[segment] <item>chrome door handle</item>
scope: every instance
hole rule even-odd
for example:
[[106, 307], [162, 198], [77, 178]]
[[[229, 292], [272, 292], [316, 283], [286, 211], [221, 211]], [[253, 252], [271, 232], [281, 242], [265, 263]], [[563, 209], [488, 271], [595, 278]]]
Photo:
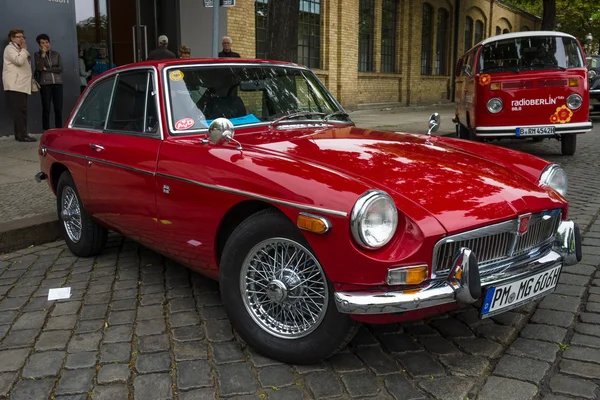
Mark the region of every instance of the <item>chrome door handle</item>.
[[104, 150], [104, 147], [100, 145], [95, 145], [97, 144], [90, 143], [89, 146], [93, 149], [99, 152]]

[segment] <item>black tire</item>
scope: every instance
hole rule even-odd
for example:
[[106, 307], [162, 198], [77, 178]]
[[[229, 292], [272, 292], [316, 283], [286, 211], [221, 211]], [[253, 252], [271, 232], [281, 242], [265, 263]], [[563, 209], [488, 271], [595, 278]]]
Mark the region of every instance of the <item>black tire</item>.
[[574, 155], [576, 151], [576, 147], [577, 135], [575, 134], [565, 134], [561, 136], [561, 153], [564, 155], [570, 155], [568, 156]]
[[544, 140], [544, 138], [542, 137], [535, 137], [531, 139], [535, 142], [540, 142]]
[[300, 365], [316, 363], [331, 356], [346, 346], [359, 329], [359, 324], [347, 315], [338, 312], [335, 304], [333, 287], [325, 276], [328, 298], [324, 314], [318, 326], [305, 336], [298, 338], [280, 338], [269, 332], [258, 324], [247, 310], [242, 292], [241, 277], [244, 262], [256, 245], [268, 239], [279, 238], [291, 240], [302, 246], [314, 256], [307, 242], [300, 232], [286, 217], [276, 210], [268, 209], [254, 214], [239, 225], [232, 234], [226, 243], [220, 263], [220, 275], [219, 280], [221, 297], [226, 311], [234, 327], [243, 340], [263, 355], [267, 357], [287, 363]]
[[[70, 251], [75, 255], [81, 257], [87, 257], [96, 255], [101, 251], [105, 244], [107, 239], [108, 233], [107, 229], [100, 225], [91, 218], [84, 208], [75, 184], [71, 175], [69, 172], [63, 172], [59, 178], [57, 186], [57, 209], [60, 231]], [[63, 209], [63, 193], [70, 190], [74, 191], [76, 202], [77, 200], [80, 216], [81, 232], [78, 240], [74, 239], [69, 233], [66, 226], [67, 225], [62, 214]]]
[[466, 140], [471, 140], [470, 130], [459, 122], [457, 125], [458, 127], [458, 138]]

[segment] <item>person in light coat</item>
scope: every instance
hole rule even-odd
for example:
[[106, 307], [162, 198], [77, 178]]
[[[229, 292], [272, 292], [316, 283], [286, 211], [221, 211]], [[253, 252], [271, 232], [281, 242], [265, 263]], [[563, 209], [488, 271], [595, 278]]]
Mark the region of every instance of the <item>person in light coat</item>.
[[28, 135], [27, 126], [27, 119], [28, 115], [27, 110], [28, 98], [32, 90], [32, 78], [31, 57], [25, 39], [23, 30], [17, 29], [11, 29], [8, 34], [9, 42], [4, 51], [3, 56], [3, 63], [2, 78], [4, 90], [7, 94], [8, 98], [8, 103], [12, 108], [12, 114], [14, 125], [14, 132], [15, 140], [22, 142], [35, 142], [36, 139]]

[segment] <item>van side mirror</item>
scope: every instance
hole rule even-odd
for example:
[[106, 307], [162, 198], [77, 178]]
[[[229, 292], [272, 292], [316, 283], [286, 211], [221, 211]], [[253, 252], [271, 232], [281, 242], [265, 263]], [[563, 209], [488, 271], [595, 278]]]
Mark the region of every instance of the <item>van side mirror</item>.
[[428, 133], [427, 133], [429, 136], [432, 132], [436, 132], [439, 128], [440, 124], [440, 115], [437, 113], [433, 113], [430, 117], [428, 124]]
[[467, 76], [471, 77], [472, 75], [471, 66], [467, 64], [463, 65], [463, 71]]

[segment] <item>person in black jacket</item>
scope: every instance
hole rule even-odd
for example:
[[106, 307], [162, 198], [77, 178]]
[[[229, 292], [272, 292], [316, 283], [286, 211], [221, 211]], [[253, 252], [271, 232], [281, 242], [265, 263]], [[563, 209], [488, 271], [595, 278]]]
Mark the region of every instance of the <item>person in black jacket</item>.
[[42, 102], [42, 126], [44, 131], [50, 129], [50, 106], [53, 105], [55, 121], [55, 128], [60, 128], [63, 124], [62, 116], [63, 100], [63, 79], [62, 75], [63, 69], [62, 59], [59, 53], [51, 49], [49, 36], [46, 34], [39, 34], [36, 39], [40, 49], [34, 54], [36, 74], [38, 77]]
[[147, 59], [150, 60], [173, 59], [177, 58], [175, 54], [168, 50], [168, 37], [165, 35], [160, 35], [158, 38], [158, 48], [150, 52]]
[[232, 51], [232, 40], [229, 36], [224, 36], [222, 40], [223, 51], [219, 52], [218, 55], [219, 58], [240, 58], [240, 54]]

